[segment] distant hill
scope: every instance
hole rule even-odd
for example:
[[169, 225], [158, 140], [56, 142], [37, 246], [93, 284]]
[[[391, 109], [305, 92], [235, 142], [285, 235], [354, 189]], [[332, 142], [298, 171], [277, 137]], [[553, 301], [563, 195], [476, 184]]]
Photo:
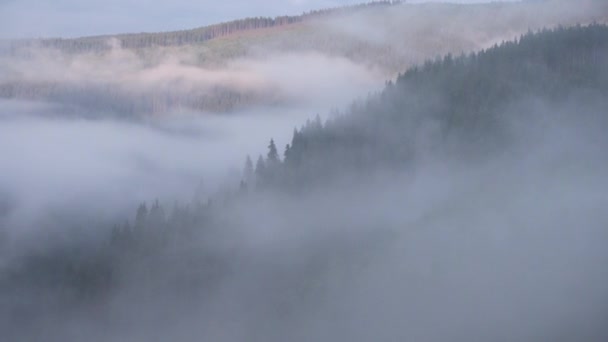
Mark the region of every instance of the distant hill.
[[[409, 4], [404, 1], [379, 1], [350, 6], [311, 11], [298, 16], [260, 17], [243, 19], [187, 30], [153, 33], [135, 33], [65, 39], [60, 38], [13, 41], [11, 49], [15, 52], [28, 47], [37, 47], [55, 49], [68, 53], [104, 52], [116, 48], [145, 50], [166, 47], [195, 46], [207, 47], [212, 51], [201, 56], [201, 64], [250, 54], [257, 48], [285, 51], [314, 50], [363, 61], [398, 72], [405, 67], [396, 58], [406, 57], [407, 63], [422, 61], [427, 58], [452, 52], [470, 51], [513, 38], [530, 30], [596, 22], [601, 23], [608, 22], [608, 2], [601, 0], [583, 0], [574, 2], [566, 0], [525, 0], [521, 2], [496, 2], [466, 5], [445, 3]], [[408, 54], [404, 53], [406, 49], [413, 50]]]
[[86, 37], [71, 39], [63, 39], [59, 38], [49, 39], [23, 40], [14, 42], [13, 48], [18, 49], [24, 46], [38, 45], [47, 48], [53, 48], [72, 53], [109, 50], [113, 46], [107, 42], [110, 38], [118, 40], [121, 48], [143, 48], [159, 46], [174, 46], [196, 44], [214, 39], [256, 30], [282, 27], [302, 23], [327, 16], [344, 15], [374, 8], [381, 8], [400, 5], [404, 1], [396, 0], [394, 1], [377, 1], [356, 5], [316, 10], [304, 13], [298, 16], [279, 16], [274, 18], [266, 17], [251, 17], [187, 30], [153, 33], [136, 33]]
[[[161, 33], [148, 33], [66, 39], [49, 39], [12, 42], [0, 64], [0, 98], [45, 101], [69, 106], [76, 112], [84, 110], [105, 115], [132, 116], [169, 113], [177, 109], [210, 112], [229, 112], [257, 106], [283, 106], [311, 102], [310, 97], [304, 96], [316, 82], [325, 83], [323, 77], [333, 70], [342, 70], [340, 84], [348, 85], [356, 83], [354, 73], [365, 74], [366, 84], [379, 84], [415, 64], [440, 55], [470, 53], [536, 30], [581, 24], [608, 22], [608, 2], [601, 0], [547, 0], [463, 5], [443, 3], [413, 4], [385, 1], [348, 7], [315, 11], [298, 16], [270, 18], [251, 18], [189, 30]], [[315, 81], [305, 69], [316, 71]], [[288, 57], [291, 64], [285, 64], [284, 56]], [[307, 87], [298, 86], [307, 81]]]

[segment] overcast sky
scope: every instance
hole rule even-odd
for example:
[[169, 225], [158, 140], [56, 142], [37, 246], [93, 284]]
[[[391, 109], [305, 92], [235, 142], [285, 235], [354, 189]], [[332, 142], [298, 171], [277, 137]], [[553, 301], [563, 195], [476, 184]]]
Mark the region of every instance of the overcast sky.
[[[152, 32], [191, 28], [248, 16], [274, 16], [286, 14], [298, 14], [307, 10], [359, 3], [369, 0], [223, 0], [219, 1], [203, 0], [29, 0], [0, 0], [0, 39], [31, 37], [68, 37], [127, 32]], [[482, 2], [485, 0], [444, 0], [452, 2]], [[407, 1], [418, 2], [425, 0]]]

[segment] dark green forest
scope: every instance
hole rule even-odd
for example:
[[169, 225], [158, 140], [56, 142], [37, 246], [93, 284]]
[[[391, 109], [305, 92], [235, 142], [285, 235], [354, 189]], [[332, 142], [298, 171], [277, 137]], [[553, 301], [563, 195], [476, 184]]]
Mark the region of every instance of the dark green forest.
[[[406, 168], [415, 166], [418, 153], [433, 153], [449, 158], [482, 158], [490, 156], [513, 143], [517, 133], [512, 131], [514, 121], [533, 122], [543, 118], [544, 113], [524, 109], [531, 103], [545, 103], [559, 109], [576, 99], [602, 113], [608, 91], [608, 29], [602, 25], [591, 25], [586, 27], [562, 28], [527, 34], [514, 42], [505, 42], [490, 49], [468, 55], [455, 56], [449, 55], [413, 68], [398, 76], [395, 81], [389, 81], [382, 92], [356, 102], [347, 110], [322, 124], [318, 117], [293, 132], [292, 142], [286, 146], [283, 160], [279, 162], [273, 147], [265, 160], [259, 159], [256, 170], [256, 184], [282, 189], [293, 187], [309, 187], [311, 182], [326, 181], [345, 173], [385, 167]], [[434, 127], [427, 150], [420, 150], [417, 132], [428, 123]], [[585, 120], [585, 109], [581, 108], [575, 120]], [[557, 119], [561, 113], [555, 113]]]
[[[99, 308], [110, 297], [152, 311], [170, 298], [186, 303], [195, 298], [203, 303], [218, 289], [223, 279], [242, 269], [255, 273], [256, 263], [278, 265], [257, 275], [271, 283], [271, 299], [264, 303], [273, 317], [290, 317], [323, 294], [326, 270], [336, 263], [344, 266], [365, 264], [366, 256], [360, 249], [361, 244], [378, 250], [393, 237], [379, 221], [373, 237], [344, 226], [344, 235], [333, 236], [327, 243], [310, 242], [306, 249], [313, 252], [303, 261], [285, 266], [275, 259], [251, 258], [239, 249], [237, 236], [262, 226], [282, 209], [273, 207], [274, 199], [281, 203], [291, 203], [292, 217], [314, 217], [319, 214], [298, 203], [299, 199], [313, 193], [330, 189], [346, 193], [377, 177], [414, 172], [427, 160], [456, 160], [473, 167], [514, 150], [525, 152], [534, 141], [521, 131], [530, 126], [550, 127], [552, 122], [583, 122], [605, 131], [608, 127], [608, 25], [592, 25], [528, 32], [515, 41], [504, 42], [486, 50], [459, 56], [447, 55], [411, 68], [386, 84], [383, 90], [334, 113], [325, 122], [317, 116], [294, 130], [291, 143], [280, 147], [270, 138], [266, 155], [246, 157], [242, 177], [232, 188], [205, 199], [198, 199], [190, 203], [165, 203], [160, 199], [141, 204], [134, 215], [108, 229], [102, 237], [83, 243], [63, 243], [19, 256], [11, 266], [0, 269], [0, 305], [11, 309], [1, 309], [0, 330], [11, 337], [12, 322], [21, 322], [25, 316], [33, 326], [52, 312], [76, 313], [87, 307]], [[128, 45], [181, 43], [168, 36], [156, 38], [143, 35], [132, 41], [128, 36], [122, 43]], [[188, 41], [218, 36], [231, 27], [218, 28], [194, 31]], [[277, 19], [268, 22], [256, 20], [232, 23], [232, 27], [266, 25], [283, 22]], [[284, 222], [284, 230], [308, 229], [305, 222]], [[260, 210], [259, 222], [240, 222], [238, 216], [251, 217], [256, 210]], [[104, 324], [132, 324], [113, 317], [98, 318]], [[288, 259], [289, 250], [278, 253]], [[73, 41], [74, 48], [80, 48], [79, 41]], [[128, 291], [129, 296], [116, 295]]]

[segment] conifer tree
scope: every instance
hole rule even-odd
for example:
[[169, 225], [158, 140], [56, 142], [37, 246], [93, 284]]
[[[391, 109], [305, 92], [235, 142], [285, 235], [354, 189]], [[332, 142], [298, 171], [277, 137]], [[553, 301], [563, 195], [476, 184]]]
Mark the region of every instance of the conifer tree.
[[243, 171], [243, 181], [248, 184], [250, 184], [253, 179], [254, 175], [254, 170], [253, 163], [249, 155], [247, 155], [244, 168]]
[[257, 160], [256, 164], [255, 173], [256, 179], [256, 183], [258, 186], [266, 181], [267, 175], [266, 166], [263, 157], [260, 155]]
[[148, 210], [145, 202], [139, 205], [136, 213], [135, 226], [138, 230], [139, 229], [143, 228], [147, 220], [148, 212]]
[[280, 161], [277, 149], [273, 139], [271, 139], [269, 144], [268, 147], [268, 152], [267, 156], [268, 166], [270, 167], [276, 165]]

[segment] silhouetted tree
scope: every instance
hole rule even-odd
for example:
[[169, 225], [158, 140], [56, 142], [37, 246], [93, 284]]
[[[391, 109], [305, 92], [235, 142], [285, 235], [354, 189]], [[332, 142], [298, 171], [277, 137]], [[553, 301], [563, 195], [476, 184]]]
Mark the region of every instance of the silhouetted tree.
[[267, 157], [268, 167], [272, 167], [279, 163], [280, 160], [279, 157], [277, 149], [273, 139], [271, 139], [268, 146], [268, 152]]
[[267, 179], [267, 172], [265, 163], [263, 157], [260, 155], [257, 160], [256, 165], [255, 171], [256, 181], [256, 186], [260, 186], [266, 183]]
[[135, 224], [135, 228], [137, 229], [141, 229], [146, 225], [148, 213], [148, 210], [145, 202], [139, 205], [136, 213]]
[[154, 202], [150, 209], [148, 216], [148, 218], [149, 224], [158, 229], [164, 227], [166, 216], [165, 218], [165, 213], [163, 207], [162, 207], [157, 198]]
[[287, 162], [290, 158], [290, 144], [286, 144], [284, 154], [284, 160], [287, 164]]
[[247, 184], [251, 184], [254, 176], [254, 167], [251, 159], [249, 155], [247, 155], [243, 171], [243, 179]]

